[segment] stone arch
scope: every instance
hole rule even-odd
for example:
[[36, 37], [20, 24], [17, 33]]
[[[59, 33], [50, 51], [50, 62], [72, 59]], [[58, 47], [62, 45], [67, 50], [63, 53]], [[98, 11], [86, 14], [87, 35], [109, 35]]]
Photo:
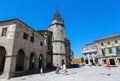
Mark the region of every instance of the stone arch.
[[6, 49], [2, 46], [0, 46], [0, 74], [2, 74], [4, 70], [5, 62], [6, 56], [5, 58], [6, 54]]
[[85, 63], [88, 64], [88, 57], [86, 55], [84, 58]]
[[41, 53], [39, 56], [39, 68], [43, 68], [43, 55]]
[[24, 53], [23, 49], [20, 49], [17, 54], [16, 59], [16, 66], [15, 71], [23, 71], [24, 69], [24, 65], [25, 55], [25, 51]]
[[95, 64], [98, 64], [98, 55], [96, 54], [94, 54], [94, 58]]
[[33, 51], [30, 55], [29, 68], [29, 70], [34, 70], [35, 66], [36, 55]]

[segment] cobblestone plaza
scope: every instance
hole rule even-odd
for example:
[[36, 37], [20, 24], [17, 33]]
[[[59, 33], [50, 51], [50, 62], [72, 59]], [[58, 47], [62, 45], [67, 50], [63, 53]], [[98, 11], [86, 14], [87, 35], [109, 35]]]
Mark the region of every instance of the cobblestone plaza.
[[38, 74], [23, 76], [19, 77], [15, 77], [8, 80], [2, 79], [0, 79], [0, 81], [120, 81], [120, 76], [119, 78], [120, 72], [120, 67], [111, 67], [111, 69], [109, 70], [105, 67], [101, 67], [95, 66], [97, 67], [91, 66], [92, 67], [87, 66], [83, 66], [85, 67], [77, 68], [68, 69], [68, 73], [65, 75], [60, 74], [62, 73], [58, 74], [54, 74], [56, 73], [53, 71], [52, 72], [44, 73], [42, 77], [38, 72]]

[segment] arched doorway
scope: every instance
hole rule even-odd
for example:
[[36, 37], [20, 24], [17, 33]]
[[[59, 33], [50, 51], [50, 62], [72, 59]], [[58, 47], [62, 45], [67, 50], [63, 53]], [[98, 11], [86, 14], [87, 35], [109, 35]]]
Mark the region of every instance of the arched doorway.
[[88, 63], [88, 57], [86, 56], [84, 56], [84, 60], [87, 65]]
[[93, 65], [95, 65], [93, 59], [90, 59], [90, 63]]
[[88, 64], [88, 59], [85, 59], [85, 63]]
[[35, 54], [33, 53], [31, 53], [30, 57], [30, 61], [29, 68], [30, 70], [34, 70], [35, 60]]
[[43, 68], [42, 58], [43, 59], [42, 55], [41, 54], [39, 57], [39, 68]]
[[23, 71], [24, 69], [24, 62], [25, 54], [23, 50], [22, 49], [18, 51], [16, 61], [16, 66], [15, 71]]
[[6, 51], [4, 47], [0, 47], [0, 74], [2, 74], [4, 70], [5, 60]]

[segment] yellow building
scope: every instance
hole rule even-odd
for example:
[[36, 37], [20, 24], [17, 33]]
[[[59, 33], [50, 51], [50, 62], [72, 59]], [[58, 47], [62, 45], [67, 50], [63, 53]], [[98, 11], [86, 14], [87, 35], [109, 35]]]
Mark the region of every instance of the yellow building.
[[80, 58], [72, 59], [72, 63], [83, 63], [84, 61], [83, 57]]

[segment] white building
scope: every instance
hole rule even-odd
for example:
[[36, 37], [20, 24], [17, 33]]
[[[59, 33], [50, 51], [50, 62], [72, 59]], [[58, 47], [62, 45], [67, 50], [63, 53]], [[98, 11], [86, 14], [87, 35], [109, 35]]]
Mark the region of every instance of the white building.
[[86, 63], [86, 64], [91, 65], [91, 64], [95, 65], [93, 64], [98, 64], [97, 57], [97, 46], [94, 44], [89, 44], [85, 45], [82, 49], [82, 53], [87, 57], [84, 58]]

